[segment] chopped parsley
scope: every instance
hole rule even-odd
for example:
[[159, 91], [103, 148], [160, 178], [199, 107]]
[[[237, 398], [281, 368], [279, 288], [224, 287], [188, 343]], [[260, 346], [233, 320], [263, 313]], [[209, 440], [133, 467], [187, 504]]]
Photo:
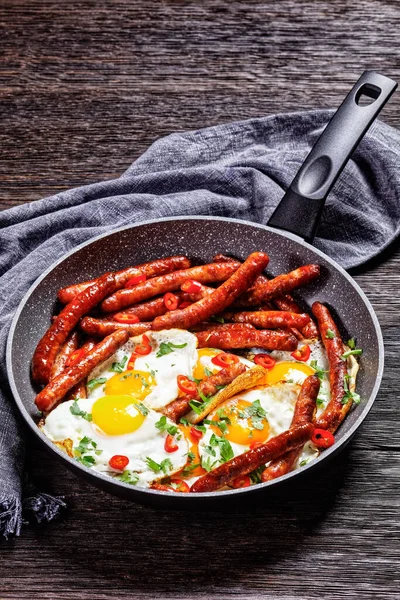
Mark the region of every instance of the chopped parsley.
[[317, 397], [316, 401], [316, 405], [320, 407], [321, 406], [323, 406], [325, 402], [325, 400], [319, 397]]
[[347, 341], [347, 345], [350, 349], [354, 350], [356, 347], [356, 342], [355, 338], [351, 338]]
[[103, 451], [97, 449], [97, 443], [90, 438], [85, 435], [80, 441], [78, 446], [74, 450], [74, 455], [77, 461], [87, 467], [91, 467], [95, 464], [96, 460], [93, 454], [100, 455]]
[[80, 408], [76, 399], [70, 407], [70, 411], [72, 415], [81, 417], [89, 422], [93, 421], [92, 420], [92, 414], [86, 412], [80, 409]]
[[194, 428], [204, 434], [206, 433], [206, 427], [203, 425], [195, 425]]
[[126, 364], [128, 360], [128, 356], [126, 355], [119, 363], [117, 362], [113, 362], [111, 366], [110, 370], [117, 373], [121, 373], [124, 371]]
[[336, 337], [335, 333], [331, 329], [327, 329], [326, 336], [327, 339], [334, 339]]
[[225, 319], [222, 317], [215, 315], [214, 315], [210, 317], [210, 321], [217, 322], [223, 324], [225, 323]]
[[96, 387], [105, 383], [106, 383], [107, 379], [105, 378], [96, 378], [88, 381], [87, 386], [88, 390], [91, 391]]
[[174, 348], [183, 348], [187, 346], [187, 343], [180, 344], [178, 345], [174, 344], [171, 342], [161, 342], [159, 349], [156, 355], [157, 358], [168, 354], [172, 353]]
[[229, 441], [223, 437], [219, 437], [214, 434], [210, 437], [209, 445], [205, 447], [206, 452], [212, 456], [216, 456], [215, 447], [219, 447], [221, 459], [222, 462], [226, 462], [234, 457], [234, 453], [231, 445]]
[[206, 367], [204, 367], [204, 372], [207, 377], [209, 377], [213, 375], [212, 371], [211, 371]]
[[135, 485], [139, 482], [139, 477], [138, 473], [132, 471], [126, 470], [123, 473], [115, 477], [115, 478], [124, 483]]
[[300, 468], [301, 467], [302, 467], [306, 465], [309, 461], [308, 459], [305, 459], [303, 460], [299, 463]]
[[146, 457], [146, 462], [149, 467], [156, 473], [159, 473], [161, 470], [166, 475], [168, 471], [172, 470], [173, 466], [171, 460], [168, 458], [162, 460], [160, 464], [155, 461], [149, 457]]
[[244, 410], [239, 412], [239, 418], [250, 418], [253, 428], [259, 430], [263, 430], [264, 428], [263, 420], [267, 420], [265, 418], [267, 413], [262, 407], [258, 398], [250, 406], [245, 408]]
[[161, 432], [167, 431], [171, 436], [175, 435], [178, 431], [178, 427], [175, 425], [170, 425], [167, 421], [167, 417], [164, 415], [162, 415], [159, 420], [155, 423], [155, 427]]
[[218, 409], [217, 414], [219, 420], [213, 420], [205, 419], [204, 422], [206, 424], [210, 424], [215, 426], [219, 428], [221, 432], [221, 433], [225, 435], [228, 431], [228, 425], [231, 425], [231, 421], [227, 414], [225, 413], [223, 409]]
[[342, 356], [341, 357], [342, 360], [346, 360], [348, 357], [352, 355], [359, 356], [363, 354], [363, 350], [360, 348], [355, 348], [348, 351], [344, 352]]
[[149, 414], [149, 410], [148, 409], [145, 405], [141, 403], [138, 403], [134, 405], [140, 413], [144, 416], [146, 416]]
[[208, 457], [203, 456], [201, 459], [201, 465], [207, 472], [211, 471], [214, 466], [215, 465], [216, 465], [218, 461], [212, 461], [212, 459], [210, 456]]
[[323, 378], [325, 373], [327, 373], [328, 372], [324, 370], [317, 364], [317, 360], [312, 360], [310, 363], [311, 368], [313, 368], [315, 372], [315, 374], [321, 381]]
[[180, 424], [184, 425], [185, 426], [189, 426], [189, 423], [187, 419], [183, 417], [181, 417], [180, 420]]
[[207, 397], [199, 390], [198, 391], [198, 392], [202, 400], [202, 402], [201, 402], [197, 400], [193, 400], [189, 402], [189, 406], [193, 409], [196, 414], [200, 415], [209, 402], [213, 399], [213, 396]]
[[344, 386], [345, 395], [343, 396], [342, 403], [343, 405], [347, 404], [350, 400], [352, 400], [354, 404], [358, 405], [360, 403], [361, 399], [359, 394], [351, 392], [349, 388], [348, 383], [350, 377], [348, 374], [344, 376], [343, 386]]
[[256, 469], [250, 473], [249, 472], [249, 476], [253, 484], [261, 483], [262, 481], [261, 475], [265, 468], [265, 465], [262, 465]]

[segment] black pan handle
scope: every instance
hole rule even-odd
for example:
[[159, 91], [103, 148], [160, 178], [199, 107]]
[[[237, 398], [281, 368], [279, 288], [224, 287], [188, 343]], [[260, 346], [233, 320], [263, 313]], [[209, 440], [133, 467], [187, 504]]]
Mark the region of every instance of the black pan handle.
[[294, 233], [306, 240], [312, 242], [322, 213], [326, 198], [353, 152], [372, 123], [397, 87], [397, 83], [387, 77], [371, 71], [365, 71], [349, 93], [330, 121], [303, 163], [286, 193], [268, 221], [268, 225]]

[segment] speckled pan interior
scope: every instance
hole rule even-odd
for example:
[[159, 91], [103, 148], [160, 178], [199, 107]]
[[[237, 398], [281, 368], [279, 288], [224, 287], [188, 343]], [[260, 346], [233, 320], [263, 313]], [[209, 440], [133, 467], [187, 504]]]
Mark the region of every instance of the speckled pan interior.
[[350, 413], [337, 435], [337, 443], [317, 460], [302, 469], [301, 473], [309, 472], [347, 443], [368, 413], [379, 387], [383, 369], [383, 343], [378, 321], [366, 297], [348, 274], [327, 257], [295, 236], [248, 222], [220, 218], [196, 217], [166, 219], [148, 222], [122, 229], [94, 239], [68, 254], [49, 269], [31, 288], [21, 303], [15, 315], [8, 340], [7, 357], [8, 375], [17, 406], [27, 424], [49, 449], [81, 476], [105, 490], [142, 503], [177, 508], [199, 508], [226, 502], [228, 496], [246, 496], [241, 501], [254, 494], [265, 492], [285, 481], [298, 477], [300, 472], [291, 473], [278, 480], [246, 489], [207, 494], [171, 494], [139, 489], [110, 479], [87, 469], [58, 450], [36, 427], [37, 415], [34, 403], [35, 391], [30, 378], [30, 359], [37, 343], [49, 325], [51, 316], [57, 308], [55, 298], [58, 289], [78, 281], [95, 277], [109, 270], [117, 270], [127, 266], [174, 254], [185, 254], [198, 263], [210, 262], [214, 254], [221, 252], [243, 259], [254, 250], [266, 251], [270, 257], [268, 272], [270, 276], [291, 270], [303, 264], [315, 262], [321, 265], [322, 274], [319, 280], [301, 290], [297, 296], [308, 309], [315, 300], [327, 303], [333, 310], [345, 338], [356, 336], [359, 346], [364, 349], [357, 387], [362, 400], [360, 405]]

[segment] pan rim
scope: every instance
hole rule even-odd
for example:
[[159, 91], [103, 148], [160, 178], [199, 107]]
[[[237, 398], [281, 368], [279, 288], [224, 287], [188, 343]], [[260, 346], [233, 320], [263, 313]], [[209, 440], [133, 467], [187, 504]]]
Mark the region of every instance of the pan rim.
[[[153, 497], [177, 498], [177, 508], [184, 498], [192, 498], [183, 502], [194, 502], [200, 498], [219, 498], [235, 496], [239, 494], [249, 494], [268, 489], [278, 483], [284, 482], [294, 477], [299, 477], [320, 466], [321, 461], [340, 451], [348, 443], [369, 413], [379, 390], [384, 368], [384, 348], [383, 337], [378, 319], [369, 300], [361, 288], [355, 281], [336, 261], [295, 234], [250, 221], [216, 216], [201, 215], [189, 216], [168, 217], [147, 220], [124, 226], [102, 233], [87, 240], [71, 250], [55, 261], [35, 280], [21, 300], [12, 320], [7, 339], [6, 354], [6, 366], [7, 374], [14, 401], [24, 421], [30, 429], [58, 458], [67, 462], [73, 471], [80, 472], [88, 479], [93, 480], [93, 486], [99, 480], [105, 482], [108, 488], [114, 487], [130, 490], [145, 498]], [[78, 251], [102, 239], [123, 231], [147, 225], [172, 221], [198, 221], [220, 221], [249, 226], [287, 238], [300, 244], [330, 263], [350, 284], [361, 298], [370, 315], [374, 328], [379, 350], [378, 355], [378, 369], [375, 384], [367, 402], [362, 411], [348, 431], [334, 445], [327, 449], [311, 462], [303, 467], [276, 479], [245, 488], [192, 494], [180, 494], [137, 487], [115, 480], [108, 476], [85, 467], [57, 448], [39, 429], [26, 408], [15, 384], [12, 361], [12, 349], [15, 331], [19, 320], [20, 315], [33, 292], [40, 284], [56, 267]]]

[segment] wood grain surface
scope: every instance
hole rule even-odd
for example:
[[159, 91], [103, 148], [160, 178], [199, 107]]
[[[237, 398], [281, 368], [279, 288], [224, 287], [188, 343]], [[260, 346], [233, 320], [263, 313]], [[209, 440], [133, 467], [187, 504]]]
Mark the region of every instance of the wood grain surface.
[[[337, 106], [362, 71], [370, 67], [400, 81], [400, 5], [397, 0], [323, 1], [284, 0], [277, 2], [202, 0], [79, 0], [66, 3], [53, 0], [1, 0], [0, 5], [0, 111], [1, 117], [0, 208], [5, 208], [35, 200], [71, 187], [117, 176], [157, 138], [177, 130], [190, 129], [287, 110]], [[131, 504], [97, 491], [67, 471], [29, 440], [28, 455], [37, 484], [44, 490], [66, 495], [70, 509], [60, 522], [25, 528], [21, 537], [0, 543], [0, 598], [17, 599], [85, 600], [174, 598], [225, 599], [340, 599], [347, 598], [392, 600], [400, 597], [400, 506], [399, 313], [400, 253], [396, 243], [382, 257], [355, 275], [372, 302], [382, 325], [386, 346], [386, 370], [381, 390], [370, 415], [349, 447], [312, 480], [302, 480], [289, 494], [265, 498], [263, 503], [224, 513], [190, 513], [157, 511]], [[398, 91], [381, 116], [388, 124], [400, 127], [400, 95]]]

